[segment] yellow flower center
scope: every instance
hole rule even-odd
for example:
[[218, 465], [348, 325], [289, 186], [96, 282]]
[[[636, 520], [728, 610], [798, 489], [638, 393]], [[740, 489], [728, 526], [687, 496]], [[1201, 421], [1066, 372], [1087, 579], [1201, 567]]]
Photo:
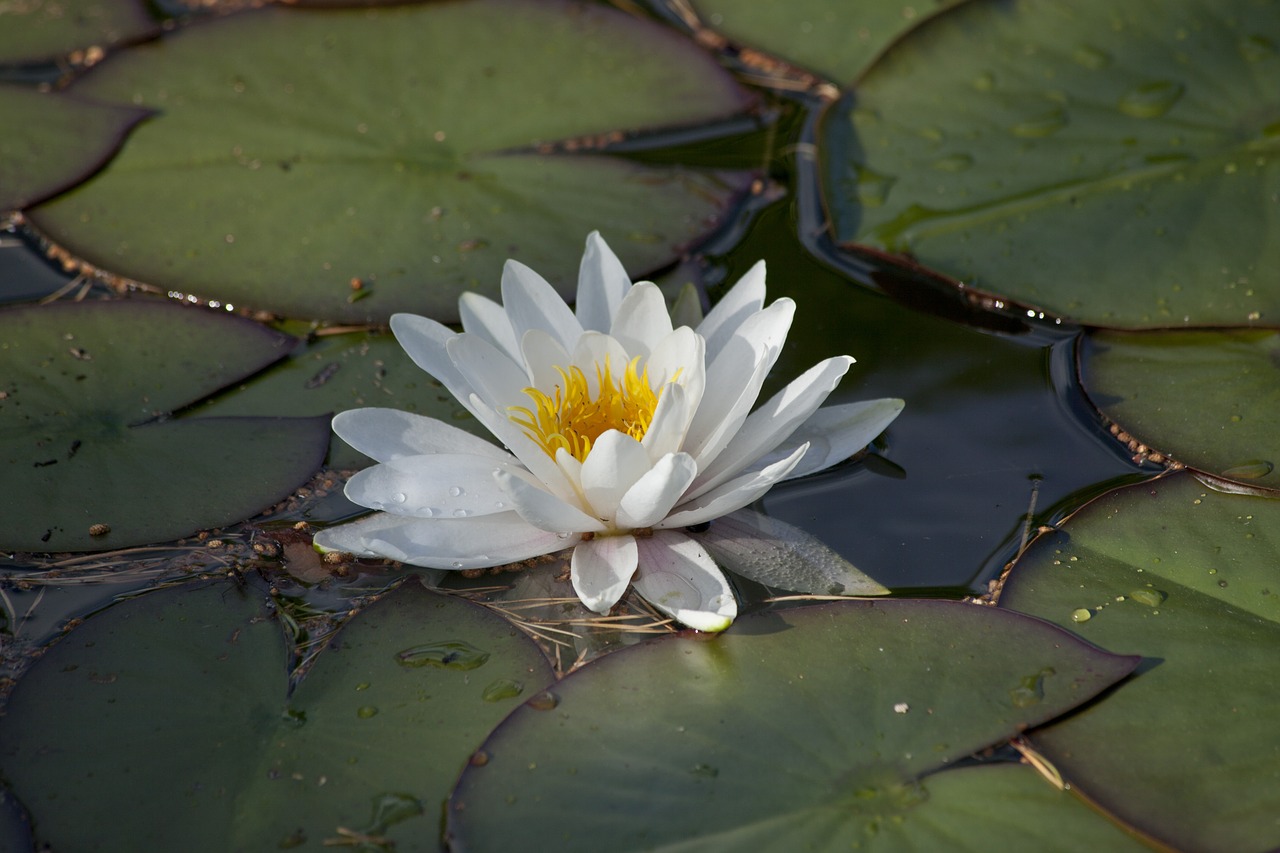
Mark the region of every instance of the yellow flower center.
[[647, 368], [637, 371], [641, 358], [637, 355], [628, 365], [619, 383], [614, 380], [607, 357], [603, 366], [596, 364], [597, 392], [593, 395], [585, 374], [580, 367], [556, 368], [563, 381], [554, 388], [554, 396], [532, 387], [524, 389], [533, 402], [531, 407], [509, 406], [510, 418], [552, 458], [561, 447], [580, 461], [584, 461], [594, 442], [607, 430], [618, 430], [638, 440], [644, 438], [661, 395], [650, 387]]

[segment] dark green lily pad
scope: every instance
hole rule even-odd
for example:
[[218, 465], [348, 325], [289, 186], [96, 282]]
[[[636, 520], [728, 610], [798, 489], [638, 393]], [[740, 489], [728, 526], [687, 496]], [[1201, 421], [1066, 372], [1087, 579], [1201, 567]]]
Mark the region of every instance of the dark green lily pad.
[[[135, 107], [106, 105], [54, 93], [44, 93], [17, 86], [0, 84], [0, 113], [5, 116], [6, 130], [0, 137], [0, 212], [19, 209], [47, 198], [83, 180], [95, 171], [118, 150], [126, 133], [150, 113]], [[4, 32], [4, 14], [0, 10], [0, 33]]]
[[1275, 413], [1280, 410], [1280, 333], [1273, 331], [1191, 331], [1137, 334], [1094, 333], [1082, 350], [1082, 378], [1087, 390], [1103, 412], [1141, 442], [1188, 465], [1251, 486], [1280, 487], [1280, 474], [1274, 470], [1280, 458], [1280, 431], [1276, 430]]
[[1280, 177], [1280, 21], [1269, 0], [1247, 0], [1232, 6], [1230, 15], [1202, 0], [1143, 0], [1131, 3], [974, 0], [933, 17], [890, 48], [823, 122], [824, 186], [838, 239], [911, 255], [954, 278], [1076, 320], [1107, 326], [1239, 325], [1280, 317], [1280, 288], [1271, 272], [1280, 266], [1280, 233], [1272, 226]]
[[[1037, 620], [1005, 619], [1002, 611], [954, 602], [901, 601], [855, 602], [747, 615], [717, 639], [678, 635], [612, 654], [566, 678], [552, 690], [556, 701], [531, 701], [511, 714], [465, 771], [449, 803], [448, 834], [456, 850], [492, 850], [525, 847], [596, 850], [604, 838], [612, 850], [688, 848], [758, 850], [846, 849], [882, 828], [911, 838], [917, 850], [936, 828], [928, 774], [1072, 708], [1125, 676], [1137, 661], [1094, 649]], [[994, 802], [969, 800], [975, 845]]]
[[441, 805], [465, 760], [488, 731], [517, 703], [545, 687], [554, 677], [537, 647], [503, 620], [474, 605], [409, 584], [354, 617], [287, 701], [285, 656], [279, 627], [263, 617], [263, 600], [224, 584], [159, 592], [114, 607], [78, 628], [47, 652], [16, 687], [0, 729], [4, 774], [34, 816], [37, 839], [60, 850], [256, 851], [291, 848], [322, 849], [323, 840], [344, 838], [342, 830], [388, 838], [398, 851], [436, 851]]
[[170, 419], [170, 413], [284, 356], [294, 340], [247, 320], [166, 302], [56, 303], [0, 313], [0, 471], [10, 500], [0, 538], [0, 548], [33, 551], [102, 550], [175, 539], [201, 529], [243, 520], [283, 498], [320, 466], [328, 440], [328, 418], [214, 418]]
[[[151, 107], [162, 113], [137, 132], [113, 165], [82, 189], [32, 211], [31, 221], [70, 251], [106, 269], [169, 289], [299, 317], [384, 321], [395, 311], [414, 311], [447, 320], [457, 317], [456, 297], [466, 288], [496, 296], [504, 260], [516, 257], [564, 288], [575, 281], [584, 238], [598, 228], [633, 273], [660, 267], [715, 226], [750, 176], [644, 164], [585, 152], [622, 133], [722, 120], [743, 110], [751, 100], [707, 54], [663, 27], [597, 5], [519, 0], [468, 0], [370, 9], [265, 9], [193, 26], [125, 53], [85, 75], [74, 90], [103, 100]], [[575, 140], [554, 153], [556, 140]]]
[[1086, 640], [1145, 656], [1142, 674], [1090, 709], [1033, 735], [1034, 744], [1086, 795], [1128, 823], [1181, 850], [1269, 851], [1280, 847], [1280, 740], [1274, 731], [1280, 709], [1280, 562], [1280, 501], [1210, 491], [1186, 473], [1117, 492], [1091, 504], [1067, 522], [1066, 530], [1039, 539], [1015, 567], [999, 603], [1071, 628]]
[[794, 0], [788, 3], [763, 3], [750, 0], [693, 0], [693, 5], [705, 24], [735, 40], [768, 52], [841, 82], [854, 79], [885, 48], [925, 16], [940, 8], [954, 4], [955, 0], [927, 0], [923, 4], [899, 0], [868, 0], [854, 4], [840, 4], [822, 0]]
[[[106, 49], [118, 44], [158, 32], [158, 26], [149, 16], [144, 5], [134, 0], [26, 0], [0, 6], [0, 65], [55, 61], [90, 48]], [[22, 126], [15, 123], [9, 128]]]

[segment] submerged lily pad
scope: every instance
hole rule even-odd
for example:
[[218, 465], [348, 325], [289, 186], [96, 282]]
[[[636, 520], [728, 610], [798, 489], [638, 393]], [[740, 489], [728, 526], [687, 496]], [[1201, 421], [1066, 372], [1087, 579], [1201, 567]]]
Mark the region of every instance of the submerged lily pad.
[[[0, 84], [0, 114], [5, 115], [5, 132], [0, 135], [0, 212], [18, 209], [47, 198], [85, 179], [114, 154], [131, 128], [148, 115], [148, 111], [134, 107], [106, 105], [54, 93], [44, 93], [17, 86]], [[0, 10], [0, 33], [4, 32], [3, 14]]]
[[1033, 735], [1034, 743], [1081, 792], [1133, 826], [1181, 850], [1270, 851], [1280, 846], [1280, 742], [1275, 732], [1280, 705], [1280, 523], [1280, 501], [1211, 492], [1186, 473], [1116, 492], [1093, 503], [1069, 520], [1064, 530], [1038, 540], [1015, 567], [999, 603], [1067, 626], [1088, 641], [1145, 656], [1141, 675], [1085, 711]]
[[1273, 331], [1191, 331], [1135, 334], [1097, 333], [1088, 336], [1082, 351], [1082, 381], [1101, 411], [1141, 442], [1190, 466], [1253, 486], [1280, 487], [1280, 473], [1275, 470], [1280, 457], [1280, 431], [1276, 429], [1275, 414], [1280, 408], [1280, 333]]
[[[597, 851], [603, 838], [613, 850], [688, 848], [756, 850], [845, 849], [882, 829], [900, 834], [922, 850], [935, 831], [940, 803], [953, 818], [958, 796], [972, 821], [954, 830], [989, 845], [987, 814], [999, 805], [954, 785], [939, 802], [928, 796], [937, 770], [1082, 703], [1125, 676], [1137, 661], [1094, 649], [1037, 620], [1012, 618], [998, 610], [944, 601], [858, 602], [749, 614], [716, 640], [677, 635], [613, 654], [580, 670], [553, 687], [552, 697], [520, 707], [496, 730], [464, 773], [449, 803], [448, 834], [456, 850], [493, 850], [523, 847]], [[1098, 819], [1070, 809], [1038, 830], [1048, 842], [1061, 824]]]
[[102, 550], [175, 539], [201, 529], [243, 520], [284, 497], [319, 468], [328, 440], [328, 418], [169, 418], [174, 411], [284, 356], [294, 340], [247, 320], [167, 303], [129, 301], [55, 304], [0, 312], [0, 472], [9, 500], [0, 534], [0, 548], [33, 551]]
[[134, 134], [119, 158], [89, 185], [33, 211], [31, 221], [70, 251], [108, 270], [164, 287], [293, 316], [367, 321], [405, 310], [455, 320], [457, 295], [466, 288], [496, 296], [503, 262], [511, 256], [538, 270], [562, 288], [575, 281], [583, 239], [593, 228], [603, 232], [628, 268], [636, 273], [662, 266], [716, 225], [749, 176], [644, 164], [586, 152], [623, 133], [721, 120], [742, 111], [751, 100], [709, 55], [665, 28], [600, 6], [552, 0], [464, 0], [369, 9], [266, 9], [194, 25], [103, 64], [76, 84], [75, 92], [118, 103], [146, 105], [162, 113]]
[[838, 239], [908, 254], [954, 278], [1076, 320], [1108, 326], [1149, 327], [1191, 324], [1234, 324], [1280, 316], [1280, 289], [1271, 271], [1280, 266], [1280, 232], [1273, 228], [1280, 182], [1280, 19], [1269, 0], [1234, 3], [1230, 15], [1204, 0], [1143, 0], [1118, 6], [1103, 0], [1072, 2], [973, 0], [928, 20], [890, 48], [857, 84], [856, 92], [825, 115], [822, 137], [825, 190]]
[[480, 607], [408, 584], [357, 615], [322, 654], [295, 693], [286, 699], [287, 675], [280, 627], [263, 617], [263, 600], [226, 585], [168, 590], [115, 606], [87, 622], [49, 650], [16, 687], [0, 727], [0, 756], [6, 777], [33, 815], [37, 839], [59, 850], [259, 851], [300, 847], [320, 850], [327, 839], [383, 836], [400, 851], [438, 851], [440, 807], [465, 760], [488, 731], [519, 702], [554, 680], [548, 665], [534, 643]]
[[[56, 61], [73, 53], [91, 48], [105, 49], [120, 43], [158, 32], [159, 28], [149, 16], [143, 3], [132, 0], [25, 0], [0, 4], [0, 65]], [[7, 130], [23, 127], [20, 123], [7, 123]]]

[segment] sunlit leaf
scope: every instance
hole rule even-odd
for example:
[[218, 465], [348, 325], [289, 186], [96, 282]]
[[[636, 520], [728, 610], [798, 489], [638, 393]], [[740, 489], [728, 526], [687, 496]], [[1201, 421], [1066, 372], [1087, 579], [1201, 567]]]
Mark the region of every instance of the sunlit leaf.
[[[552, 689], [554, 699], [531, 701], [513, 713], [466, 769], [450, 801], [449, 834], [456, 850], [498, 850], [520, 846], [597, 851], [603, 838], [611, 850], [764, 850], [845, 849], [880, 830], [902, 835], [924, 850], [942, 818], [930, 793], [934, 771], [1079, 704], [1129, 673], [1136, 660], [1099, 651], [1044, 623], [954, 601], [849, 602], [747, 615], [717, 639], [676, 635], [613, 654], [572, 674]], [[992, 843], [981, 831], [993, 803], [974, 793], [971, 846]], [[1095, 818], [1070, 808], [1039, 830], [1049, 842], [1059, 825]], [[939, 802], [955, 808], [953, 796], [965, 799], [964, 786], [954, 786]]]
[[[59, 60], [79, 51], [81, 61], [85, 60], [84, 52], [91, 48], [104, 49], [120, 43], [157, 32], [158, 26], [149, 16], [143, 3], [132, 0], [24, 0], [0, 4], [0, 65]], [[22, 126], [15, 123], [7, 128]]]
[[397, 851], [436, 851], [442, 803], [466, 758], [485, 735], [514, 705], [545, 687], [553, 677], [537, 646], [496, 616], [457, 599], [440, 597], [412, 583], [357, 615], [324, 652], [293, 696], [286, 698], [286, 663], [279, 625], [263, 617], [262, 599], [226, 585], [158, 592], [114, 607], [88, 621], [52, 648], [16, 687], [0, 727], [0, 749], [5, 775], [34, 816], [38, 841], [61, 850], [250, 851], [323, 847], [325, 839], [342, 839], [344, 831], [389, 838]]
[[0, 313], [0, 470], [8, 498], [0, 548], [36, 551], [101, 550], [174, 539], [201, 529], [243, 520], [281, 499], [320, 466], [328, 439], [328, 418], [170, 418], [170, 413], [284, 356], [294, 340], [247, 320], [166, 303], [131, 301], [102, 303], [61, 303]]
[[455, 319], [457, 297], [464, 288], [496, 295], [503, 261], [516, 257], [565, 288], [575, 281], [585, 235], [598, 228], [634, 274], [666, 264], [717, 224], [748, 176], [648, 165], [589, 152], [601, 142], [627, 132], [718, 121], [741, 111], [750, 99], [709, 55], [665, 28], [597, 5], [515, 0], [470, 0], [372, 9], [265, 9], [196, 25], [127, 52], [86, 74], [73, 91], [108, 101], [144, 105], [161, 113], [132, 137], [118, 160], [88, 186], [33, 211], [33, 222], [72, 252], [110, 270], [153, 284], [293, 316], [364, 321], [404, 310]]
[[1280, 170], [1280, 18], [1268, 0], [1247, 0], [1224, 8], [1206, 0], [1143, 0], [1131, 3], [974, 0], [930, 19], [896, 44], [858, 81], [855, 92], [827, 114], [822, 135], [825, 189], [838, 239], [904, 253], [967, 283], [1085, 322], [1126, 327], [1246, 323], [1280, 316], [1280, 289], [1272, 272], [1280, 265], [1280, 233], [1274, 227]]
[[1086, 711], [1032, 736], [1035, 744], [1086, 795], [1136, 827], [1182, 850], [1270, 851], [1280, 844], [1280, 744], [1274, 732], [1280, 705], [1280, 539], [1280, 501], [1212, 492], [1184, 474], [1119, 491], [1088, 506], [1068, 522], [1063, 532], [1044, 537], [1017, 563], [1001, 598], [1001, 605], [1048, 619], [1110, 649], [1144, 655], [1141, 675]]

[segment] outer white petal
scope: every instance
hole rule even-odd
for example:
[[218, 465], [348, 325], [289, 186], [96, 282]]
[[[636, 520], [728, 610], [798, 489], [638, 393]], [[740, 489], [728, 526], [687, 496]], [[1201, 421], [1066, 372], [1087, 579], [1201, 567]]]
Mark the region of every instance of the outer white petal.
[[525, 332], [533, 328], [541, 328], [551, 334], [569, 351], [583, 332], [582, 326], [560, 296], [541, 276], [525, 265], [513, 260], [507, 260], [502, 274], [501, 287], [504, 308], [510, 320], [516, 341], [521, 340]]
[[578, 341], [572, 353], [571, 364], [582, 369], [592, 395], [599, 394], [599, 380], [597, 369], [602, 369], [607, 362], [610, 373], [616, 380], [623, 376], [631, 357], [619, 342], [609, 335], [595, 332], [585, 332]]
[[517, 513], [529, 523], [541, 529], [560, 534], [604, 531], [606, 527], [602, 522], [589, 516], [573, 505], [529, 482], [512, 471], [500, 469], [492, 473], [494, 483]]
[[521, 357], [520, 349], [506, 312], [500, 304], [479, 294], [469, 291], [463, 293], [459, 300], [459, 307], [461, 323], [466, 332], [479, 335], [518, 362]]
[[695, 497], [722, 483], [776, 447], [796, 430], [821, 404], [844, 376], [854, 359], [847, 356], [839, 356], [822, 361], [790, 383], [747, 417], [742, 426], [712, 463], [701, 470], [688, 496]]
[[434, 453], [425, 455], [403, 457], [362, 470], [353, 475], [345, 486], [345, 495], [357, 504], [396, 515], [426, 518], [461, 518], [509, 511], [514, 508], [492, 478], [501, 465], [490, 456]]
[[724, 575], [701, 546], [682, 533], [671, 531], [655, 531], [653, 535], [637, 539], [639, 550], [639, 563], [633, 586], [637, 592], [655, 607], [683, 624], [701, 631], [716, 632], [726, 629], [737, 615], [736, 601]]
[[420, 519], [377, 513], [352, 523], [321, 530], [314, 538], [315, 545], [324, 550], [335, 550], [363, 556], [379, 556], [418, 566], [445, 569], [481, 568], [505, 564], [558, 551], [575, 544], [576, 538], [562, 539], [556, 534], [533, 527], [513, 512], [464, 519]]
[[652, 466], [648, 454], [638, 440], [616, 430], [608, 430], [599, 436], [584, 460], [581, 471], [581, 485], [584, 495], [598, 517], [610, 523], [614, 520], [622, 497]]
[[712, 520], [746, 506], [757, 499], [776, 483], [783, 479], [797, 465], [807, 449], [808, 445], [802, 445], [789, 456], [759, 471], [748, 472], [678, 506], [674, 512], [656, 526], [663, 529], [691, 526]]
[[882, 432], [905, 407], [901, 399], [883, 398], [875, 400], [836, 405], [819, 409], [786, 440], [773, 451], [752, 465], [752, 469], [761, 468], [792, 452], [800, 444], [810, 444], [809, 450], [798, 465], [783, 479], [792, 479], [822, 470], [848, 458], [866, 446]]
[[457, 335], [452, 330], [431, 319], [413, 314], [399, 313], [390, 318], [390, 326], [399, 344], [418, 366], [443, 384], [462, 405], [469, 408], [469, 398], [473, 389], [458, 370], [446, 350], [447, 341]]
[[528, 384], [528, 378], [523, 368], [500, 350], [477, 334], [464, 333], [449, 340], [446, 349], [459, 371], [474, 390], [489, 406], [502, 410], [509, 406], [528, 405], [531, 401], [524, 391]]
[[765, 297], [765, 261], [758, 261], [717, 303], [695, 330], [706, 339], [708, 359], [714, 359], [745, 320], [762, 309]]
[[621, 263], [598, 232], [594, 231], [586, 238], [586, 246], [580, 266], [576, 302], [576, 315], [584, 330], [609, 333], [615, 313], [631, 287], [631, 281]]
[[488, 456], [499, 462], [515, 462], [514, 457], [492, 443], [437, 419], [389, 408], [364, 408], [344, 411], [334, 416], [332, 426], [335, 433], [358, 451], [380, 462], [384, 462], [401, 457], [434, 453], [462, 453]]
[[684, 453], [675, 453], [663, 457], [630, 488], [621, 499], [616, 518], [619, 527], [633, 529], [650, 527], [663, 519], [682, 496], [698, 471], [692, 457]]
[[521, 343], [522, 359], [527, 371], [527, 384], [549, 394], [555, 386], [563, 386], [564, 382], [556, 368], [567, 369], [570, 359], [566, 349], [549, 333], [540, 329], [531, 329], [525, 333]]
[[652, 349], [674, 329], [661, 291], [652, 282], [639, 282], [633, 286], [621, 303], [614, 318], [610, 331], [611, 336], [618, 340], [632, 357], [637, 355], [648, 356]]
[[597, 537], [580, 543], [574, 549], [571, 561], [571, 580], [574, 588], [582, 602], [588, 609], [601, 614], [607, 613], [625, 592], [637, 567], [638, 559], [638, 549], [636, 539], [629, 535]]
[[683, 445], [688, 428], [696, 410], [682, 386], [676, 383], [671, 383], [663, 389], [649, 426], [641, 442], [643, 446], [649, 454], [651, 460], [655, 462], [668, 454], [679, 451]]
[[702, 338], [687, 327], [680, 327], [665, 337], [654, 347], [646, 365], [651, 386], [657, 388], [678, 377], [677, 381], [682, 385], [693, 406], [697, 407], [703, 396], [706, 378], [705, 359], [705, 342]]

